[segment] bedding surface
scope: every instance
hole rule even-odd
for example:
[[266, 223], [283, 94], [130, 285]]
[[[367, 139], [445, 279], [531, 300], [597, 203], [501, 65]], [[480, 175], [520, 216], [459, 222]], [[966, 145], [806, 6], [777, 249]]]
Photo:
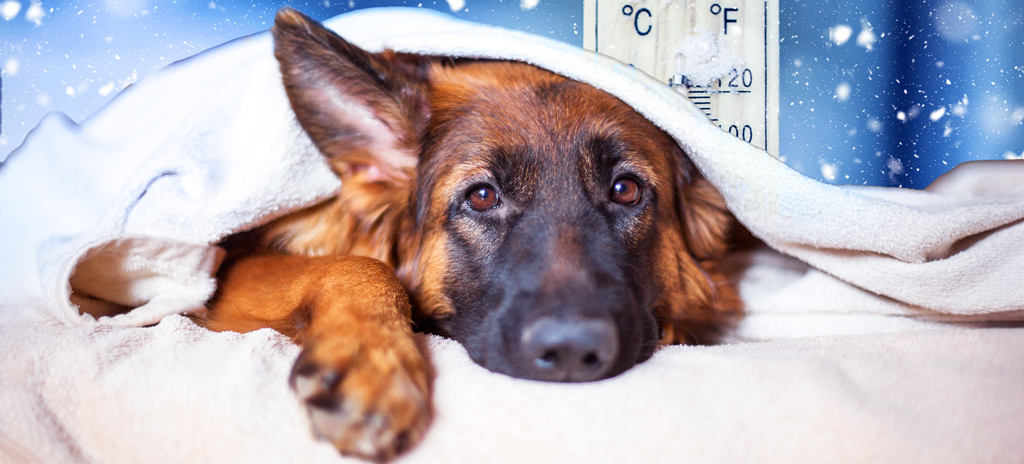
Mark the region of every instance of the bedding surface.
[[[619, 377], [591, 384], [561, 385], [510, 379], [475, 366], [458, 343], [422, 335], [435, 366], [435, 422], [422, 444], [400, 460], [411, 462], [790, 462], [1010, 462], [1024, 459], [1020, 431], [1024, 429], [1024, 298], [1024, 160], [964, 164], [922, 191], [825, 185], [804, 177], [775, 159], [714, 127], [680, 94], [623, 64], [549, 39], [467, 23], [416, 9], [362, 10], [324, 23], [352, 42], [369, 49], [522, 60], [580, 80], [616, 95], [672, 135], [726, 198], [729, 208], [767, 247], [734, 257], [747, 314], [724, 346], [667, 348]], [[212, 278], [223, 256], [218, 240], [329, 197], [340, 185], [294, 120], [283, 90], [268, 33], [240, 39], [173, 65], [130, 88], [79, 125], [58, 114], [47, 116], [0, 170], [0, 462], [343, 462], [329, 445], [313, 440], [306, 418], [287, 386], [287, 375], [299, 349], [277, 332], [210, 333], [182, 315], [202, 312], [217, 283]]]
[[[1024, 345], [1020, 329], [950, 327], [906, 333], [821, 337], [703, 347], [675, 346], [662, 349], [650, 360], [613, 379], [587, 384], [553, 384], [518, 380], [490, 373], [472, 362], [459, 344], [435, 337], [424, 337], [437, 372], [434, 382], [436, 419], [422, 443], [397, 462], [419, 463], [710, 462], [1017, 462], [1024, 454], [1019, 432], [1024, 429], [1023, 370], [1019, 361]], [[9, 313], [28, 308], [42, 311], [44, 302], [36, 300], [1, 306], [0, 349], [5, 354], [0, 366], [0, 462], [170, 462], [357, 462], [340, 457], [327, 443], [314, 441], [303, 411], [288, 389], [286, 378], [299, 349], [278, 333], [266, 329], [245, 334], [209, 332], [176, 314], [147, 329], [91, 324], [70, 328], [49, 317], [12, 320]]]

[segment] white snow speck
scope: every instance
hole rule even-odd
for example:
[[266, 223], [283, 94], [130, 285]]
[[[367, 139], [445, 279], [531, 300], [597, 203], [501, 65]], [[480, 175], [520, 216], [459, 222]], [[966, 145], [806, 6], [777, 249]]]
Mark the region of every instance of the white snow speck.
[[447, 0], [449, 7], [452, 12], [458, 12], [465, 8], [465, 0]]
[[103, 86], [98, 90], [98, 94], [102, 97], [107, 95], [113, 90], [115, 85], [113, 81]]
[[113, 14], [118, 17], [132, 17], [137, 10], [141, 15], [146, 15], [149, 13], [145, 9], [147, 5], [147, 0], [103, 0], [104, 6]]
[[898, 111], [896, 116], [899, 121], [906, 121], [906, 113], [905, 113], [902, 111]]
[[14, 57], [9, 57], [4, 63], [3, 67], [3, 71], [9, 76], [13, 76], [17, 75], [20, 67], [20, 63], [18, 59]]
[[65, 90], [65, 93], [69, 96], [74, 97], [75, 95], [75, 90], [73, 87], [69, 86], [67, 86]]
[[933, 26], [939, 33], [944, 38], [949, 41], [956, 42], [962, 42], [975, 33], [978, 20], [970, 6], [963, 2], [957, 1], [945, 2], [945, 3], [933, 12]]
[[852, 29], [849, 25], [841, 24], [829, 29], [829, 38], [835, 45], [839, 46], [845, 44], [849, 40], [852, 35]]
[[966, 97], [956, 105], [953, 106], [952, 111], [953, 115], [962, 117], [967, 114], [968, 111], [967, 106], [968, 102]]
[[0, 15], [2, 15], [5, 20], [11, 20], [17, 16], [21, 9], [21, 3], [17, 1], [13, 0], [9, 0], [0, 5]]
[[46, 14], [39, 2], [33, 2], [30, 7], [26, 10], [25, 17], [26, 21], [33, 22], [38, 26], [41, 25], [41, 20]]
[[882, 130], [882, 124], [876, 118], [872, 118], [867, 121], [867, 128], [871, 131], [877, 133]]
[[857, 37], [857, 45], [865, 48], [869, 51], [873, 50], [873, 45], [877, 40], [877, 36], [873, 33], [873, 28], [867, 18], [863, 18], [861, 21], [862, 30]]
[[823, 178], [830, 180], [834, 180], [838, 170], [837, 164], [826, 163], [822, 163], [820, 168]]
[[891, 173], [891, 174], [896, 175], [903, 174], [904, 170], [902, 163], [900, 160], [894, 158], [890, 158], [887, 163], [887, 166]]
[[1014, 124], [1019, 124], [1024, 121], [1024, 107], [1017, 107], [1010, 116]]
[[702, 86], [708, 85], [715, 79], [723, 78], [738, 69], [744, 69], [742, 57], [730, 52], [723, 38], [721, 44], [718, 35], [707, 29], [698, 29], [691, 34], [681, 39], [673, 50], [675, 54], [675, 73], [686, 76], [691, 85]]
[[48, 108], [51, 104], [51, 99], [45, 94], [41, 93], [37, 95], [36, 100], [37, 105]]
[[937, 121], [943, 117], [946, 113], [946, 107], [942, 107], [938, 109], [931, 112], [929, 116], [929, 119], [934, 122]]
[[844, 102], [848, 100], [850, 96], [851, 90], [850, 84], [846, 82], [841, 82], [837, 87], [835, 91], [835, 96], [839, 101]]
[[211, 2], [208, 3], [208, 8], [212, 10], [216, 10], [217, 8], [217, 7], [216, 3], [211, 1]]
[[534, 9], [538, 5], [540, 0], [520, 0], [520, 6], [521, 10], [527, 11]]

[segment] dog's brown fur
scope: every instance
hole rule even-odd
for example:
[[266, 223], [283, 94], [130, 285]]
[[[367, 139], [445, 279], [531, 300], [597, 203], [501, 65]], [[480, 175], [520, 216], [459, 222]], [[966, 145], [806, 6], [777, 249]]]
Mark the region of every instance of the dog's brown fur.
[[[732, 221], [718, 192], [691, 166], [673, 140], [620, 101], [603, 92], [525, 64], [507, 62], [457, 61], [392, 53], [367, 54], [292, 9], [279, 12], [273, 31], [285, 86], [299, 121], [344, 184], [334, 199], [275, 221], [235, 241], [251, 243], [235, 249], [221, 274], [221, 287], [204, 324], [212, 330], [250, 331], [267, 326], [291, 337], [304, 348], [292, 374], [292, 385], [308, 407], [315, 430], [345, 453], [384, 461], [420, 439], [430, 420], [429, 364], [412, 336], [412, 320], [424, 322], [449, 317], [458, 309], [444, 291], [451, 272], [450, 235], [463, 237], [471, 248], [493, 246], [464, 222], [445, 228], [451, 199], [460, 195], [466, 179], [481, 173], [485, 150], [467, 153], [466, 146], [499, 147], [526, 143], [545, 145], [549, 163], [560, 163], [560, 138], [585, 132], [632, 148], [627, 162], [649, 180], [645, 188], [662, 200], [661, 206], [638, 217], [625, 233], [640, 234], [656, 228], [654, 274], [658, 293], [650, 309], [662, 330], [661, 343], [706, 342], [740, 307], [736, 293], [718, 267]], [[372, 112], [372, 119], [360, 119], [323, 105], [325, 87], [336, 88], [342, 98]], [[558, 112], [537, 117], [537, 97], [565, 101], [553, 106]]]

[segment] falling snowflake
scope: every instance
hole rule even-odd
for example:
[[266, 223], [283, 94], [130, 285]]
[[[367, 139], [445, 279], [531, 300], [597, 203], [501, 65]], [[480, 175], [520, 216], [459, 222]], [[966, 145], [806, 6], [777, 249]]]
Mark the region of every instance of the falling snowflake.
[[98, 94], [102, 97], [108, 95], [112, 91], [113, 91], [115, 84], [112, 82], [109, 83], [103, 86], [98, 90]]
[[828, 180], [835, 180], [838, 170], [837, 164], [827, 163], [822, 163], [820, 167], [821, 171], [822, 177]]
[[829, 29], [829, 38], [835, 46], [840, 46], [846, 43], [852, 35], [852, 29], [849, 25], [841, 24]]
[[857, 45], [865, 48], [869, 51], [873, 50], [873, 47], [878, 37], [874, 34], [872, 24], [865, 18], [861, 20], [862, 31], [857, 35]]
[[835, 92], [835, 96], [839, 101], [844, 102], [850, 98], [851, 88], [850, 84], [846, 82], [841, 82], [837, 87]]
[[17, 58], [13, 57], [9, 57], [4, 63], [3, 70], [7, 75], [12, 77], [17, 75], [20, 68], [20, 62]]
[[21, 9], [21, 2], [10, 0], [0, 4], [0, 15], [2, 15], [4, 19], [9, 21], [17, 16]]
[[449, 7], [452, 12], [459, 12], [465, 8], [465, 0], [447, 0]]
[[37, 26], [41, 25], [42, 19], [46, 14], [39, 2], [33, 2], [26, 12], [25, 17], [26, 21], [32, 22], [36, 24]]
[[540, 0], [521, 0], [520, 5], [520, 9], [526, 11], [534, 9], [538, 5]]

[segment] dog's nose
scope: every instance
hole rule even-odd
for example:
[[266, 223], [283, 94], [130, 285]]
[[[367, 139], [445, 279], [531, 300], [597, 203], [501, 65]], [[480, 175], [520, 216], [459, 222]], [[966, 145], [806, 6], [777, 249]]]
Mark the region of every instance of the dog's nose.
[[520, 344], [521, 351], [535, 380], [571, 382], [582, 382], [601, 379], [609, 371], [619, 355], [619, 341], [616, 326], [610, 321], [599, 319], [563, 319], [552, 317], [542, 317], [528, 325], [522, 333]]

